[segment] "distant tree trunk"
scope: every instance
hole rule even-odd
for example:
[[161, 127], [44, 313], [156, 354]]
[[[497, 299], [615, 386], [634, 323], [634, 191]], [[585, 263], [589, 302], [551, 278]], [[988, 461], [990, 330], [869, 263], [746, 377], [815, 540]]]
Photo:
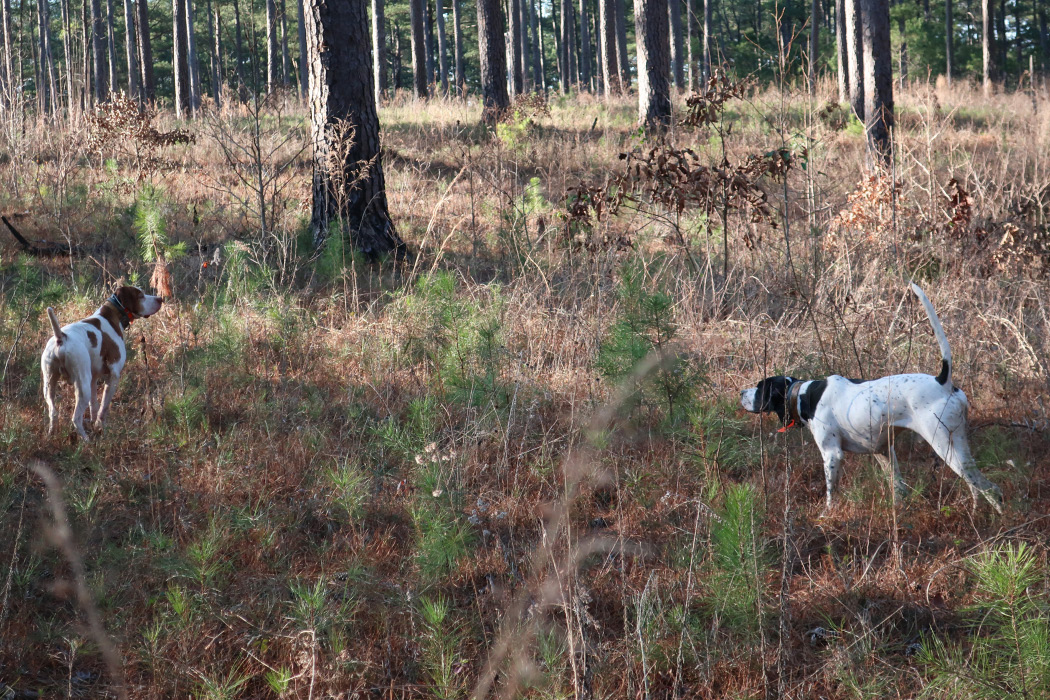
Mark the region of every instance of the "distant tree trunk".
[[[223, 76], [221, 30], [221, 20], [219, 12], [218, 2], [217, 1], [209, 25], [211, 36], [212, 52], [212, 67], [213, 97], [217, 108], [221, 107], [222, 102]], [[208, 12], [212, 12], [211, 6]]]
[[542, 53], [542, 35], [540, 33], [536, 0], [523, 0], [528, 6], [530, 28], [532, 37], [531, 54], [531, 63], [533, 74], [533, 81], [536, 89], [545, 92], [546, 88], [541, 59]]
[[[137, 47], [134, 17], [133, 0], [123, 0], [123, 11], [126, 31], [125, 36], [125, 49], [128, 72], [128, 93], [131, 98], [141, 100], [139, 85], [137, 59], [136, 53]], [[68, 29], [65, 33], [67, 39], [64, 43], [68, 44]], [[69, 60], [67, 52], [67, 64]]]
[[376, 90], [375, 99], [377, 107], [380, 105], [387, 89], [385, 39], [385, 31], [384, 0], [372, 0], [372, 48], [374, 64], [374, 83]]
[[507, 86], [506, 47], [504, 38], [503, 19], [499, 0], [477, 0], [477, 10], [482, 92], [484, 107], [483, 120], [492, 124], [511, 106]]
[[412, 50], [412, 65], [414, 77], [415, 96], [425, 100], [428, 96], [428, 79], [426, 69], [427, 62], [425, 37], [423, 0], [408, 0], [410, 15]]
[[616, 58], [616, 36], [614, 0], [599, 0], [599, 37], [602, 61], [602, 72], [605, 95], [609, 97], [622, 91]]
[[460, 0], [451, 0], [453, 8], [455, 72], [456, 93], [459, 97], [464, 95], [466, 86], [465, 77], [465, 67], [463, 55], [463, 41], [461, 23]]
[[835, 19], [836, 39], [837, 71], [839, 98], [839, 103], [845, 103], [849, 100], [848, 81], [848, 68], [846, 27], [845, 14], [845, 0], [835, 0]]
[[994, 13], [996, 28], [996, 38], [993, 38], [993, 46], [997, 53], [998, 58], [996, 65], [998, 73], [997, 78], [1001, 79], [1005, 78], [1007, 67], [1007, 49], [1008, 43], [1006, 35], [1005, 25], [1006, 7], [1005, 0], [1000, 0], [999, 11]]
[[149, 26], [148, 7], [147, 0], [137, 0], [138, 32], [139, 55], [144, 96], [146, 100], [151, 102], [156, 99], [155, 79]]
[[287, 87], [291, 83], [290, 72], [290, 61], [287, 30], [286, 0], [281, 0], [280, 15], [281, 39], [280, 37], [282, 62], [281, 67], [281, 79], [282, 85]]
[[532, 41], [530, 35], [529, 8], [529, 0], [519, 0], [519, 10], [520, 20], [519, 22], [522, 50], [523, 87], [525, 91], [535, 90], [530, 70], [531, 58], [531, 49]]
[[187, 57], [186, 17], [185, 8], [185, 0], [173, 0], [173, 66], [174, 92], [173, 96], [176, 118], [182, 118], [184, 109], [189, 108], [190, 101], [189, 92], [189, 71]]
[[1040, 0], [1037, 8], [1040, 48], [1040, 67], [1044, 72], [1047, 66], [1047, 62], [1050, 57], [1050, 32], [1048, 32], [1047, 14], [1044, 6], [1045, 0]]
[[849, 96], [852, 110], [857, 118], [863, 123], [864, 117], [865, 94], [863, 52], [863, 42], [861, 34], [861, 19], [858, 5], [861, 0], [845, 0], [845, 13], [847, 48], [849, 84]]
[[953, 63], [953, 35], [954, 31], [953, 20], [953, 0], [945, 0], [945, 23], [946, 45], [946, 68], [945, 75], [948, 86], [952, 85]]
[[900, 38], [899, 53], [899, 79], [902, 90], [907, 82], [908, 74], [908, 49], [905, 18], [902, 16], [898, 16], [898, 30]]
[[[90, 18], [88, 0], [81, 0], [81, 44], [84, 49], [84, 60], [81, 67], [84, 86], [81, 105], [86, 112], [94, 103], [94, 87], [93, 80], [94, 58], [93, 46], [94, 26]], [[10, 15], [9, 0], [3, 0], [6, 5], [8, 15]], [[7, 45], [10, 46], [10, 40]]]
[[809, 50], [809, 91], [811, 96], [816, 96], [817, 74], [817, 67], [819, 63], [819, 25], [820, 7], [819, 0], [811, 0], [810, 23]]
[[675, 87], [679, 91], [683, 90], [685, 86], [683, 32], [680, 0], [668, 0], [670, 32], [670, 56]]
[[507, 0], [507, 33], [509, 40], [509, 68], [510, 90], [512, 95], [519, 95], [524, 92], [523, 83], [523, 51], [520, 28], [520, 0]]
[[37, 17], [38, 25], [40, 80], [38, 84], [38, 95], [40, 102], [40, 107], [43, 114], [48, 115], [52, 114], [54, 109], [53, 99], [55, 95], [54, 64], [50, 44], [50, 33], [49, 29], [50, 23], [49, 8], [47, 0], [37, 0]]
[[586, 0], [579, 0], [579, 14], [578, 18], [579, 24], [580, 56], [579, 64], [580, 68], [580, 79], [584, 90], [591, 90], [591, 69], [592, 53], [587, 5]]
[[[63, 46], [65, 74], [66, 104], [69, 116], [74, 114], [74, 83], [73, 79], [74, 61], [72, 54], [72, 31], [70, 13], [69, 0], [61, 0], [61, 10]], [[0, 105], [2, 105], [6, 87], [6, 80], [3, 66], [0, 62]], [[4, 44], [4, 35], [0, 30], [0, 52]], [[0, 17], [3, 17], [3, 10], [0, 6]], [[133, 23], [130, 29], [134, 30]]]
[[560, 34], [559, 55], [560, 87], [563, 94], [568, 93], [572, 82], [570, 57], [571, 49], [571, 0], [560, 0]]
[[[233, 0], [235, 27], [235, 46], [236, 50], [235, 63], [236, 68], [235, 72], [242, 85], [247, 85], [243, 72], [243, 65], [244, 55], [242, 33], [242, 26], [239, 5], [239, 0]], [[253, 91], [257, 91], [256, 76], [256, 72], [253, 66], [252, 75], [251, 87]]]
[[863, 47], [866, 127], [869, 161], [877, 166], [888, 168], [892, 161], [891, 131], [894, 123], [893, 80], [890, 34], [889, 0], [860, 0], [861, 19], [863, 28]]
[[277, 87], [279, 80], [279, 49], [277, 27], [277, 13], [275, 0], [266, 0], [265, 4], [266, 12], [266, 53], [267, 65], [266, 78], [267, 94], [272, 93]]
[[0, 21], [3, 25], [0, 29], [0, 39], [3, 43], [3, 54], [2, 75], [3, 79], [0, 99], [4, 105], [9, 104], [12, 96], [12, 87], [15, 82], [14, 78], [12, 58], [11, 15], [10, 0], [1, 0], [0, 5]]
[[429, 91], [433, 94], [433, 88], [436, 83], [436, 74], [434, 56], [435, 45], [432, 6], [430, 0], [424, 0], [425, 8], [425, 32], [424, 36], [426, 77], [427, 78]]
[[109, 84], [112, 90], [116, 90], [118, 85], [115, 44], [113, 0], [107, 0], [106, 13], [107, 35], [108, 76]]
[[992, 39], [993, 29], [993, 18], [994, 8], [991, 0], [982, 0], [982, 46], [983, 68], [983, 89], [985, 97], [989, 97], [992, 92], [992, 85], [994, 66]]
[[106, 44], [106, 35], [105, 22], [102, 11], [101, 0], [91, 0], [92, 40], [93, 56], [94, 92], [95, 103], [102, 103], [109, 101], [109, 86], [105, 64]]
[[639, 98], [639, 123], [648, 129], [663, 129], [670, 125], [671, 105], [669, 80], [670, 70], [670, 56], [667, 0], [634, 0]]
[[200, 108], [201, 84], [194, 23], [193, 0], [183, 0], [185, 4], [186, 22], [186, 36], [187, 40], [186, 49], [187, 69], [189, 80], [189, 104], [192, 115], [196, 115]]
[[300, 95], [305, 98], [308, 90], [309, 78], [309, 58], [307, 54], [304, 8], [304, 0], [297, 0], [298, 22], [299, 58], [299, 67], [298, 74]]
[[373, 67], [367, 9], [364, 1], [328, 0], [308, 0], [305, 13], [308, 47], [307, 57], [310, 72], [309, 89], [313, 151], [313, 208], [311, 224], [316, 248], [323, 247], [333, 222], [342, 221], [346, 232], [357, 249], [371, 257], [404, 251], [405, 245], [396, 231], [388, 211], [382, 162], [379, 121], [374, 100]]
[[702, 75], [702, 89], [706, 90], [706, 86], [712, 75], [711, 36], [713, 25], [712, 4], [713, 0], [702, 0], [704, 5], [703, 10], [702, 45], [703, 68]]
[[394, 63], [393, 67], [394, 87], [395, 94], [402, 89], [403, 85], [402, 77], [403, 75], [403, 53], [402, 51], [400, 25], [395, 24], [393, 34], [394, 40]]
[[208, 77], [210, 88], [210, 93], [217, 106], [219, 106], [219, 84], [221, 79], [218, 65], [217, 46], [215, 42], [215, 31], [217, 23], [217, 15], [213, 15], [212, 0], [206, 0], [207, 25], [206, 42], [208, 58]]
[[448, 78], [449, 74], [447, 43], [443, 2], [442, 0], [436, 0], [436, 19], [437, 31], [438, 67], [440, 74], [440, 86], [443, 95], [447, 96], [449, 92]]
[[625, 4], [629, 0], [612, 0], [613, 4], [616, 35], [616, 50], [617, 64], [620, 74], [621, 91], [625, 93], [630, 92], [632, 83], [630, 64], [631, 57], [628, 51], [627, 36], [627, 25]]
[[546, 81], [546, 77], [548, 73], [547, 68], [545, 46], [545, 40], [544, 25], [542, 21], [542, 4], [536, 8], [539, 16], [537, 24], [537, 31], [540, 66], [540, 71], [543, 81], [543, 91], [546, 96], [548, 89]]

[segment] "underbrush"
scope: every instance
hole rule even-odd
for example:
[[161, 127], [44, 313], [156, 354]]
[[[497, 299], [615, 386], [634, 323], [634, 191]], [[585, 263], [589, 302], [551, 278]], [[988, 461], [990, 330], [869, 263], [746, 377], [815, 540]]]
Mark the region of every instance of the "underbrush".
[[[477, 689], [526, 697], [913, 697], [920, 693], [1036, 697], [1042, 685], [1046, 571], [1046, 360], [1050, 339], [1042, 236], [1047, 214], [1030, 182], [1045, 152], [1046, 123], [1012, 102], [951, 111], [979, 99], [967, 91], [917, 87], [906, 95], [896, 187], [855, 173], [864, 142], [837, 108], [821, 116], [806, 98], [747, 88], [724, 104], [723, 127], [677, 128], [666, 145], [639, 139], [630, 102], [561, 97], [494, 132], [475, 126], [477, 109], [455, 101], [397, 102], [384, 112], [390, 209], [419, 254], [411, 264], [367, 264], [336, 236], [315, 256], [304, 234], [308, 169], [281, 136], [299, 136], [294, 103], [264, 118], [279, 167], [267, 189], [267, 236], [209, 133], [154, 147], [147, 161], [113, 152], [85, 163], [62, 151], [27, 172], [25, 160], [0, 165], [7, 200], [36, 215], [13, 218], [31, 237], [80, 245], [75, 257], [35, 258], [7, 245], [0, 253], [0, 455], [0, 657], [0, 681], [16, 691], [88, 697], [117, 692], [95, 628], [82, 623], [93, 610], [114, 642], [131, 697], [467, 697]], [[953, 345], [953, 380], [970, 398], [971, 441], [980, 470], [1003, 487], [1010, 508], [1002, 519], [970, 510], [967, 490], [921, 441], [902, 437], [896, 449], [912, 493], [894, 511], [884, 475], [869, 458], [847, 456], [840, 503], [826, 513], [819, 455], [806, 431], [779, 432], [775, 419], [742, 413], [738, 392], [766, 375], [872, 377], [895, 372], [935, 372], [940, 358], [927, 319], [906, 286], [913, 275], [932, 298]], [[164, 310], [127, 331], [129, 360], [105, 431], [85, 446], [69, 439], [70, 391], [63, 391], [61, 430], [46, 437], [38, 354], [51, 331], [43, 309], [53, 305], [64, 323], [90, 314], [118, 280], [172, 285]], [[593, 210], [610, 201], [580, 187], [660, 163], [666, 146], [682, 157], [657, 180], [635, 174], [617, 212]], [[74, 547], [62, 549], [44, 481], [32, 468], [42, 464], [59, 478]], [[722, 159], [747, 176], [746, 201], [695, 185], [726, 182]], [[982, 109], [1003, 112], [1004, 132], [991, 140], [967, 121]], [[76, 138], [64, 146], [29, 129], [30, 149], [84, 148]]]

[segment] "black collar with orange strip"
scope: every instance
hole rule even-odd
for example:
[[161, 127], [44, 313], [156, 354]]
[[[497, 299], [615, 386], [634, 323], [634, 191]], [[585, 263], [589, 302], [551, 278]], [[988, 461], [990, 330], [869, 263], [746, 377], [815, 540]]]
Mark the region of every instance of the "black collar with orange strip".
[[130, 326], [136, 316], [131, 312], [121, 303], [116, 294], [112, 294], [108, 299], [107, 302], [111, 303], [114, 307], [125, 315], [127, 323]]
[[777, 432], [785, 432], [796, 425], [796, 421], [804, 423], [799, 410], [799, 404], [802, 385], [806, 383], [806, 380], [794, 380], [789, 386], [785, 402], [786, 415], [788, 422]]

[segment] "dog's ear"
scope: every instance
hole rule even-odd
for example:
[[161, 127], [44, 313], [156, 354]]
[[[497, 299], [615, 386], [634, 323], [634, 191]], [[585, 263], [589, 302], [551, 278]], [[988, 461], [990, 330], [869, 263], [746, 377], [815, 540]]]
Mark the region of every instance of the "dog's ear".
[[761, 381], [757, 388], [757, 407], [760, 412], [775, 412], [783, 423], [787, 417], [786, 404], [787, 392], [791, 380], [787, 377], [781, 376], [767, 378]]

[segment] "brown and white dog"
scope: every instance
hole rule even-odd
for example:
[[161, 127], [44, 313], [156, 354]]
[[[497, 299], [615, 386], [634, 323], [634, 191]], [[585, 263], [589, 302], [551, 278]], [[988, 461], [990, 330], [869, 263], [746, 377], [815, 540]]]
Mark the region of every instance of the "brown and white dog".
[[[48, 307], [47, 311], [53, 330], [53, 337], [49, 339], [41, 357], [45, 401], [49, 411], [49, 434], [53, 432], [57, 414], [56, 401], [59, 379], [74, 385], [76, 401], [72, 422], [80, 437], [86, 442], [88, 438], [83, 423], [85, 415], [94, 419], [94, 428], [101, 430], [127, 357], [123, 333], [133, 320], [150, 316], [160, 310], [164, 298], [157, 296], [146, 295], [140, 288], [120, 285], [93, 315], [83, 320], [60, 327], [53, 308]], [[100, 379], [105, 384], [100, 407], [96, 400], [96, 386]]]

